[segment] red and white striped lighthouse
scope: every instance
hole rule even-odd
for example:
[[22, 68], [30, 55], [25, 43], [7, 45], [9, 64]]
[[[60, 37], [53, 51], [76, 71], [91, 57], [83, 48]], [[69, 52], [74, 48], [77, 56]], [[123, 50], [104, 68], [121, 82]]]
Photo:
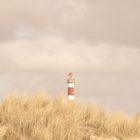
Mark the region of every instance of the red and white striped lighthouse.
[[75, 100], [74, 89], [75, 80], [73, 74], [74, 73], [70, 73], [69, 72], [67, 81], [68, 85], [68, 94], [67, 92], [68, 96], [68, 100]]

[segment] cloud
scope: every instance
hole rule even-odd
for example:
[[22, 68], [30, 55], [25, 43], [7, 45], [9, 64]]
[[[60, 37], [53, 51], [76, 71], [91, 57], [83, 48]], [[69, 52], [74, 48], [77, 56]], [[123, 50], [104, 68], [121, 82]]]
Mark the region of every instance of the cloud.
[[16, 71], [33, 71], [37, 72], [42, 71], [70, 71], [68, 70], [77, 71], [86, 71], [117, 72], [130, 72], [135, 69], [139, 70], [140, 51], [139, 48], [136, 48], [121, 46], [112, 47], [112, 44], [99, 44], [95, 46], [91, 46], [85, 42], [73, 41], [70, 42], [65, 39], [61, 37], [54, 37], [49, 37], [34, 39], [19, 39], [19, 40], [0, 43], [0, 62], [1, 72], [5, 71], [9, 72]]
[[42, 33], [49, 34], [62, 35], [69, 40], [83, 40], [93, 44], [97, 43], [111, 43], [124, 45], [131, 46], [139, 46], [140, 44], [139, 38], [140, 34], [140, 29], [139, 27], [140, 23], [140, 19], [139, 15], [140, 11], [140, 1], [138, 0], [130, 1], [132, 0], [122, 0], [114, 1], [106, 0], [108, 1], [76, 0], [71, 1], [67, 0], [40, 0], [40, 2], [32, 0], [23, 0], [25, 1], [17, 0], [4, 0], [6, 1], [1, 0], [0, 7], [0, 23], [1, 21], [0, 30], [0, 39], [2, 40], [17, 39], [17, 31], [23, 28], [27, 28], [27, 29], [31, 28], [34, 32], [34, 34], [38, 34]]
[[[127, 110], [138, 110], [139, 103], [136, 101], [139, 97], [139, 92], [140, 66], [139, 62], [140, 58], [140, 42], [139, 38], [140, 34], [140, 15], [140, 0], [108, 0], [104, 1], [92, 0], [41, 0], [0, 0], [0, 76], [1, 90], [5, 95], [5, 91], [8, 91], [16, 89], [46, 89], [50, 91], [49, 93], [57, 93], [65, 88], [63, 78], [67, 72], [72, 71], [76, 73], [77, 79], [77, 97], [91, 100], [93, 99], [102, 103], [103, 105], [108, 104], [112, 107], [117, 108], [127, 108]], [[119, 107], [119, 102], [124, 103]], [[130, 101], [132, 106], [127, 106]], [[60, 83], [58, 84], [54, 85], [54, 83]]]

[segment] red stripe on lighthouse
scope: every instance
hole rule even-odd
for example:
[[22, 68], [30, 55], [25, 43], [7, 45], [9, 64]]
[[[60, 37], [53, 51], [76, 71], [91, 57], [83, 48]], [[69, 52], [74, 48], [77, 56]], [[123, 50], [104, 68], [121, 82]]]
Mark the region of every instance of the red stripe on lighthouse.
[[68, 87], [68, 95], [74, 95], [74, 88], [70, 87]]

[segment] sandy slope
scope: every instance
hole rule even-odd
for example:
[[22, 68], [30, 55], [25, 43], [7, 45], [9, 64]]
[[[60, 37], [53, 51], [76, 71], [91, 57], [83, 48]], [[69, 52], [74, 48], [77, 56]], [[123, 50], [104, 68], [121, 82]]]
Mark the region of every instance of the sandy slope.
[[62, 96], [59, 96], [55, 98], [51, 98], [44, 93], [40, 93], [34, 96], [28, 95], [13, 95], [9, 96], [2, 101], [0, 105], [0, 140], [140, 140], [140, 114], [138, 113], [131, 118], [122, 113], [112, 113], [94, 105], [85, 105], [77, 101], [73, 102], [70, 102]]

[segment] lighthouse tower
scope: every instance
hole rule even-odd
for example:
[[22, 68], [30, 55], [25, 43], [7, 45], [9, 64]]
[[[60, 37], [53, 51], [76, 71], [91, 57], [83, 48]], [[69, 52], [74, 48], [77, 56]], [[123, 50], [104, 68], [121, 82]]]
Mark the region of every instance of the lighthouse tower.
[[74, 73], [70, 73], [69, 72], [67, 81], [68, 85], [68, 94], [67, 92], [68, 96], [68, 100], [75, 100], [74, 89], [75, 80], [73, 74]]

